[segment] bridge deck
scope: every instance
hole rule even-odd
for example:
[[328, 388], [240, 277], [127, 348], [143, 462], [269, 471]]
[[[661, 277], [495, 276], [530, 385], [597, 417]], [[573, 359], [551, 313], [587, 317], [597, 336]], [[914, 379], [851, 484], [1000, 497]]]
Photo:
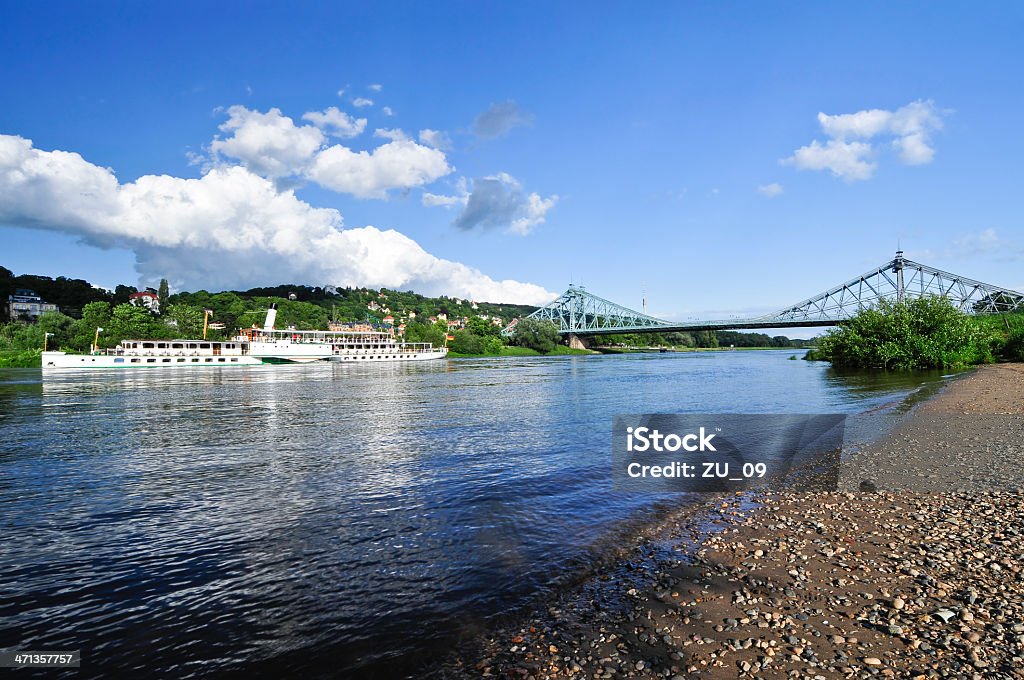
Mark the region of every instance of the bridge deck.
[[802, 320], [798, 321], [784, 320], [773, 320], [769, 321], [757, 320], [716, 320], [654, 326], [610, 328], [592, 328], [573, 330], [560, 330], [561, 335], [575, 335], [584, 337], [602, 335], [644, 333], [697, 332], [701, 331], [767, 329], [775, 328], [830, 327], [838, 325], [843, 322], [836, 320]]

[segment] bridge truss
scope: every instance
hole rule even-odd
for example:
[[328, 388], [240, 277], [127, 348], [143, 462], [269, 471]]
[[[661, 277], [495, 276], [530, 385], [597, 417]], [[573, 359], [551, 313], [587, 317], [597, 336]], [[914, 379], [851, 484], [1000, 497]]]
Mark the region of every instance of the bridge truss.
[[[561, 295], [557, 299], [532, 313], [527, 318], [550, 321], [557, 324], [561, 333], [583, 335], [606, 334], [646, 331], [672, 324], [671, 323], [627, 308], [587, 292], [583, 287], [570, 285], [567, 291]], [[504, 331], [508, 333], [514, 326], [510, 326]]]
[[[850, 318], [863, 309], [877, 305], [882, 300], [899, 301], [933, 295], [946, 297], [958, 308], [966, 313], [981, 314], [1024, 310], [1024, 294], [950, 273], [909, 260], [899, 250], [893, 260], [825, 292], [774, 313], [755, 318], [685, 322], [670, 322], [637, 312], [589, 293], [581, 286], [572, 286], [554, 301], [530, 314], [527, 318], [546, 320], [557, 324], [561, 334], [587, 336], [623, 333], [832, 326]], [[514, 334], [514, 323], [502, 331], [506, 335]]]
[[848, 319], [864, 308], [876, 305], [882, 300], [898, 301], [906, 299], [934, 295], [945, 297], [962, 311], [969, 313], [995, 313], [1024, 309], [1024, 294], [1002, 288], [957, 275], [906, 259], [900, 250], [893, 260], [850, 281], [769, 316], [774, 319], [790, 321], [802, 320], [815, 321], [826, 320], [839, 321]]

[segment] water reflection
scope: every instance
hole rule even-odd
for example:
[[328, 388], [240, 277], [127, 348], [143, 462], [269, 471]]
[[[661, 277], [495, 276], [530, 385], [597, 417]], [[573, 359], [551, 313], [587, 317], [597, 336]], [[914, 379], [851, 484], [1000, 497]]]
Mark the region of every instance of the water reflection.
[[822, 413], [863, 411], [891, 401], [935, 377], [841, 375], [819, 364], [791, 360], [785, 351], [620, 356], [465, 360], [373, 365], [324, 364], [203, 371], [102, 371], [62, 374], [41, 383], [38, 371], [13, 371], [0, 375], [0, 518], [5, 538], [0, 556], [0, 646], [83, 649], [83, 675], [154, 673], [187, 677], [226, 671], [271, 676], [285, 673], [361, 677], [394, 677], [408, 674], [466, 627], [478, 627], [587, 561], [618, 528], [678, 499], [610, 492], [610, 422], [614, 414], [648, 412]]

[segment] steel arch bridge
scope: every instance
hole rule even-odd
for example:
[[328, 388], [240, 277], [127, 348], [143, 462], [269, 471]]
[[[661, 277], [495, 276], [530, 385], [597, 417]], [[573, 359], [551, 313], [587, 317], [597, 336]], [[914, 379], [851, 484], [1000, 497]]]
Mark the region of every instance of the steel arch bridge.
[[[847, 282], [777, 312], [754, 318], [684, 322], [671, 322], [637, 312], [587, 292], [582, 286], [572, 286], [555, 300], [532, 313], [527, 318], [545, 320], [557, 324], [562, 335], [589, 336], [628, 333], [833, 326], [884, 300], [897, 301], [934, 295], [946, 297], [958, 308], [966, 313], [983, 314], [1024, 310], [1024, 294], [940, 270], [905, 258], [902, 251], [897, 251], [894, 259]], [[501, 331], [505, 336], [514, 334], [515, 322]]]

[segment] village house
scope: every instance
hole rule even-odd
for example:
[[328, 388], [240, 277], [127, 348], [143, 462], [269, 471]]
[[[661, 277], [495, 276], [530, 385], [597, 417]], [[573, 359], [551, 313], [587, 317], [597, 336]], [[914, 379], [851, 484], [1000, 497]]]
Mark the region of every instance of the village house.
[[155, 289], [147, 288], [146, 290], [133, 293], [129, 295], [129, 303], [137, 307], [142, 307], [154, 314], [159, 314], [160, 310], [160, 299]]
[[15, 320], [36, 321], [44, 312], [59, 311], [57, 305], [46, 302], [32, 290], [26, 289], [16, 289], [14, 294], [8, 296], [8, 314], [10, 319]]

